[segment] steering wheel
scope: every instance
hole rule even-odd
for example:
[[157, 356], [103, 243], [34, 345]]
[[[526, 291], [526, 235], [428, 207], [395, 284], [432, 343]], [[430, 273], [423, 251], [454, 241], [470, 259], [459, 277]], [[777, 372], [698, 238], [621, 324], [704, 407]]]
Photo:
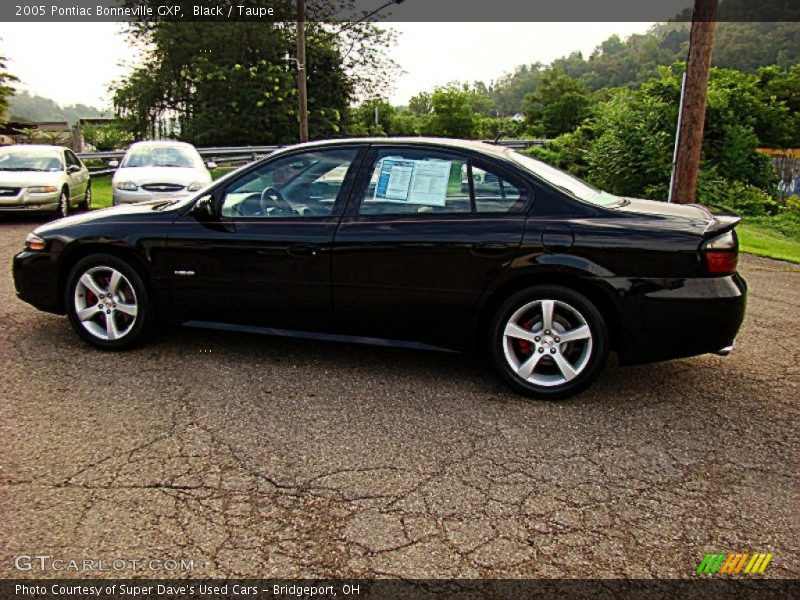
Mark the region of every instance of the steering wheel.
[[289, 203], [282, 195], [280, 191], [273, 187], [267, 187], [262, 192], [260, 196], [260, 204], [261, 210], [264, 215], [268, 214], [270, 209], [276, 209], [284, 211], [293, 212], [292, 206]]

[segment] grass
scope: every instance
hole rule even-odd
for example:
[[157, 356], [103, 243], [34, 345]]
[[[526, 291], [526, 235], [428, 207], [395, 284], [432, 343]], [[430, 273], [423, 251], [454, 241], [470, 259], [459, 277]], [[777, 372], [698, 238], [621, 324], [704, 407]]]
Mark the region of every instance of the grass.
[[766, 223], [760, 218], [754, 223], [746, 219], [737, 229], [740, 241], [740, 248], [744, 252], [770, 258], [800, 263], [800, 237], [784, 235]]
[[[112, 197], [111, 176], [101, 176], [92, 178], [92, 204], [95, 209], [110, 207], [112, 204]], [[211, 170], [212, 179], [216, 179], [220, 177], [231, 170], [228, 166]]]

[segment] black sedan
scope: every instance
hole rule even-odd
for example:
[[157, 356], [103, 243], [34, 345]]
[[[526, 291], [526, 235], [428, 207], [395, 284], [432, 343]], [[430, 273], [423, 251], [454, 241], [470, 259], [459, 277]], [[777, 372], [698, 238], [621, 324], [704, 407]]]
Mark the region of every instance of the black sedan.
[[41, 310], [67, 315], [75, 330], [86, 342], [105, 350], [124, 350], [144, 341], [160, 321], [305, 337], [487, 352], [501, 377], [518, 392], [539, 398], [561, 399], [585, 389], [601, 372], [612, 350], [623, 365], [703, 354], [730, 352], [745, 312], [746, 282], [736, 273], [738, 244], [734, 228], [739, 219], [699, 205], [678, 205], [612, 196], [537, 160], [493, 145], [455, 140], [413, 138], [338, 140], [293, 146], [231, 173], [189, 199], [151, 201], [62, 219], [35, 229], [13, 263], [18, 296]]

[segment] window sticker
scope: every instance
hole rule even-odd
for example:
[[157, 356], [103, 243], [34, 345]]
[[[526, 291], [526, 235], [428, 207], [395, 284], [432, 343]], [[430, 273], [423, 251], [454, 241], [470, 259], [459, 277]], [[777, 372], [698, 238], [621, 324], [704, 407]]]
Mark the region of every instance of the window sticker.
[[409, 204], [420, 204], [434, 206], [445, 206], [447, 189], [452, 161], [438, 160], [413, 160], [390, 158], [385, 158], [380, 163], [378, 179], [376, 183], [373, 201], [391, 202]]

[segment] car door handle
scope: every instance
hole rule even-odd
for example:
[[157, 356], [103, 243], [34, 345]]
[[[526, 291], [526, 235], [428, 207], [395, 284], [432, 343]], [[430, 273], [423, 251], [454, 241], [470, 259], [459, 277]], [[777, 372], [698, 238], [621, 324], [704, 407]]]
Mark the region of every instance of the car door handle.
[[288, 253], [293, 256], [299, 257], [314, 258], [318, 256], [320, 252], [320, 247], [314, 244], [308, 244], [303, 243], [299, 244], [294, 244], [288, 248]]
[[473, 245], [472, 250], [473, 253], [479, 255], [493, 256], [506, 253], [510, 248], [508, 244], [493, 242], [485, 242], [483, 243], [477, 243]]

